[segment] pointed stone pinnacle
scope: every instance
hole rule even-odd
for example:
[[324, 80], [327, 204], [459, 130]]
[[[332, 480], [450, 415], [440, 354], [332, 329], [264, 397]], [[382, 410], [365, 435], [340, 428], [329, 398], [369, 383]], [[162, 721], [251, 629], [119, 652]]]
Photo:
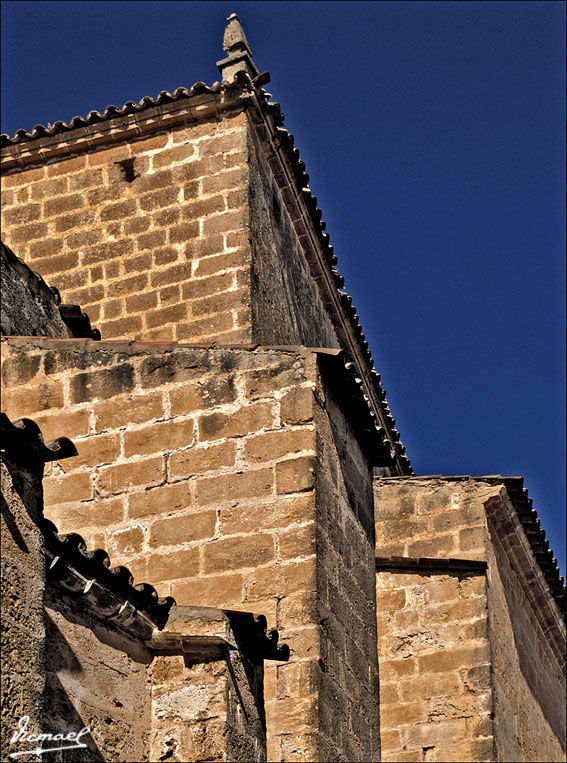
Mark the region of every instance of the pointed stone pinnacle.
[[239, 18], [237, 14], [233, 13], [228, 17], [223, 39], [223, 47], [228, 56], [216, 64], [222, 76], [223, 83], [227, 83], [232, 81], [237, 73], [241, 71], [246, 72], [252, 79], [258, 75], [258, 71], [253, 61], [251, 51]]
[[225, 29], [223, 40], [223, 48], [228, 55], [235, 52], [240, 52], [244, 50], [251, 56], [251, 51], [238, 15], [234, 13], [227, 18], [228, 23]]

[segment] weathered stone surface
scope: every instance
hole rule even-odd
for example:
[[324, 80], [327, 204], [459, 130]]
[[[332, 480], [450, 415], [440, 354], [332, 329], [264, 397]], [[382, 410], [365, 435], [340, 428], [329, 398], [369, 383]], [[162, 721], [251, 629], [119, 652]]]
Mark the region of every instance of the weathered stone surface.
[[339, 347], [335, 332], [310, 273], [306, 260], [279, 189], [272, 179], [256, 137], [250, 132], [247, 137], [250, 160], [250, 212], [252, 263], [251, 273], [252, 339], [263, 344], [302, 344], [314, 347]]
[[2, 553], [1, 566], [2, 636], [2, 667], [1, 671], [2, 705], [2, 759], [9, 760], [8, 755], [18, 749], [9, 743], [20, 717], [29, 716], [29, 733], [41, 732], [43, 697], [45, 682], [45, 630], [43, 614], [43, 598], [45, 587], [45, 563], [42, 548], [42, 536], [37, 525], [42, 509], [41, 481], [42, 467], [24, 468], [6, 459], [0, 465], [1, 471], [2, 515], [1, 520]]
[[151, 725], [150, 700], [148, 689], [150, 654], [139, 644], [109, 628], [88, 613], [65, 601], [50, 588], [47, 600], [46, 619], [48, 649], [46, 660], [46, 681], [43, 717], [43, 728], [60, 734], [87, 727], [91, 730], [82, 740], [87, 744], [87, 749], [74, 751], [75, 760], [148, 760], [149, 740]]
[[59, 313], [56, 297], [42, 278], [37, 275], [7, 247], [2, 243], [0, 247], [0, 291], [2, 295], [1, 304], [0, 333], [4, 335], [47, 336], [66, 338], [70, 335]]
[[[504, 528], [500, 487], [438, 479], [383, 481], [374, 494], [365, 434], [353, 419], [363, 410], [370, 421], [362, 387], [373, 397], [359, 329], [349, 319], [350, 298], [335, 291], [341, 277], [327, 269], [333, 255], [317, 222], [319, 215], [287, 136], [253, 92], [255, 84], [208, 90], [160, 105], [155, 123], [145, 121], [143, 110], [114, 121], [107, 136], [94, 125], [68, 144], [65, 131], [40, 146], [50, 158], [41, 167], [33, 140], [18, 144], [18, 163], [3, 177], [6, 240], [71, 301], [82, 303], [110, 343], [10, 339], [5, 344], [3, 404], [11, 417], [34, 416], [52, 436], [76, 436], [79, 456], [46, 469], [45, 496], [48, 513], [65, 533], [81, 531], [88, 543], [109, 550], [113, 564], [127, 565], [138, 582], [148, 578], [161, 596], [173, 593], [179, 603], [259, 610], [271, 617], [292, 652], [288, 665], [271, 664], [266, 675], [264, 721], [258, 665], [237, 649], [203, 663], [175, 652], [154, 657], [90, 614], [48, 596], [50, 652], [46, 699], [60, 729], [68, 718], [86, 720], [94, 729], [82, 759], [318, 761], [560, 759], [564, 730], [557, 646], [562, 639], [535, 568], [522, 578], [517, 528]], [[41, 630], [31, 605], [11, 611], [19, 641], [32, 657], [8, 678], [9, 712], [21, 710], [14, 697], [34, 701], [40, 688], [28, 669], [42, 670]], [[320, 356], [307, 351], [254, 349], [251, 343], [343, 347], [362, 379], [357, 411], [340, 385], [329, 386]], [[457, 571], [375, 571], [375, 556], [458, 557], [489, 561], [488, 575]], [[245, 39], [233, 15], [221, 68], [226, 81], [242, 70], [257, 74]], [[27, 292], [16, 301], [23, 306], [6, 332], [66, 337], [27, 314]], [[11, 585], [38, 602], [39, 569], [13, 564]], [[14, 534], [8, 543], [13, 558], [20, 557]], [[176, 342], [203, 343], [196, 348], [180, 347]], [[22, 628], [18, 616], [31, 623], [30, 633]]]
[[408, 749], [408, 759], [416, 760], [414, 750], [425, 749], [432, 760], [528, 760], [561, 758], [565, 735], [565, 722], [556, 709], [564, 705], [564, 686], [552, 640], [541, 629], [549, 626], [545, 609], [554, 603], [526, 597], [537, 581], [527, 584], [533, 564], [529, 556], [518, 556], [502, 545], [513, 534], [516, 547], [522, 545], [520, 524], [516, 515], [515, 529], [506, 526], [504, 507], [511, 505], [504, 486], [498, 480], [426, 478], [375, 481], [378, 556], [458, 558], [488, 561], [488, 572], [444, 569], [379, 569], [377, 575], [377, 608], [381, 690], [382, 753], [384, 761], [400, 761], [400, 749]]
[[[104, 338], [141, 338], [165, 326], [171, 329], [171, 339], [198, 340], [203, 337], [243, 332], [244, 341], [250, 341], [249, 321], [222, 301], [215, 305], [216, 290], [206, 292], [202, 279], [212, 267], [202, 258], [214, 253], [224, 256], [226, 268], [221, 278], [233, 279], [235, 274], [248, 272], [249, 255], [242, 251], [237, 255], [226, 237], [245, 229], [249, 219], [245, 189], [249, 172], [242, 159], [246, 145], [244, 114], [224, 114], [220, 120], [200, 123], [137, 141], [133, 163], [133, 178], [130, 182], [121, 163], [133, 154], [130, 145], [110, 147], [85, 156], [65, 159], [49, 166], [49, 175], [30, 170], [19, 173], [15, 185], [30, 184], [32, 203], [7, 206], [2, 220], [6, 242], [62, 292], [63, 301], [87, 305]], [[192, 296], [185, 295], [183, 305], [171, 306], [160, 290], [164, 285], [187, 285], [198, 300], [210, 293], [210, 325], [188, 320]], [[109, 299], [126, 295], [130, 298], [120, 306], [120, 316], [109, 308]], [[100, 277], [97, 269], [114, 259], [121, 267]], [[192, 263], [184, 254], [187, 246], [199, 254]], [[25, 332], [14, 325], [5, 329], [9, 334], [40, 333]], [[3, 189], [13, 186], [12, 177], [2, 179]], [[249, 287], [239, 303], [249, 306]], [[87, 295], [77, 297], [77, 287]], [[175, 326], [184, 327], [177, 335]]]
[[378, 685], [378, 664], [376, 648], [374, 545], [373, 519], [371, 525], [359, 508], [364, 504], [368, 513], [372, 514], [372, 470], [341, 407], [341, 403], [326, 387], [326, 381], [323, 377], [318, 381], [322, 390], [318, 397], [326, 399], [326, 410], [315, 407], [314, 421], [317, 434], [317, 457], [315, 465], [316, 526], [318, 598], [317, 608], [320, 627], [320, 665], [322, 669], [318, 679], [319, 713], [319, 738], [326, 748], [334, 750], [335, 759], [380, 760], [379, 708], [376, 700]]
[[[248, 761], [266, 761], [266, 737], [263, 698], [263, 661], [246, 640], [247, 626], [243, 626], [232, 620], [230, 613], [205, 607], [178, 607], [173, 610], [169, 623], [156, 641], [158, 653], [152, 667], [153, 696], [152, 761], [173, 750], [181, 760]], [[159, 656], [159, 639], [170, 638], [174, 635], [181, 639], [192, 634], [205, 638], [221, 639], [227, 646], [209, 657], [192, 652], [190, 641], [183, 647], [185, 652], [184, 665], [180, 664], [176, 656]]]
[[492, 516], [489, 525], [491, 543], [488, 550], [490, 575], [488, 591], [489, 627], [492, 656], [494, 711], [494, 736], [496, 760], [503, 760], [521, 757], [534, 761], [539, 756], [550, 760], [564, 756], [566, 737], [565, 700], [565, 683], [557, 668], [557, 655], [544, 631], [537, 611], [528, 597], [526, 584], [521, 582], [511, 563], [509, 549], [504, 546]]

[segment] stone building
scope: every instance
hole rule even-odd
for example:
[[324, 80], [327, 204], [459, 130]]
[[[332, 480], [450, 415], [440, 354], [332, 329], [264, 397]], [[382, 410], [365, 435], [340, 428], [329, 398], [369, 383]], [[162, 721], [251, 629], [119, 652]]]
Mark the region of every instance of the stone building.
[[[520, 478], [414, 476], [349, 295], [345, 293], [328, 235], [292, 137], [283, 127], [283, 114], [263, 88], [270, 76], [258, 73], [237, 16], [232, 15], [225, 32], [221, 83], [184, 88], [152, 98], [2, 139], [3, 238], [14, 253], [4, 255], [6, 282], [12, 284], [3, 319], [3, 404], [8, 442], [36, 441], [6, 452], [8, 496], [20, 535], [5, 527], [17, 562], [6, 569], [8, 634], [25, 629], [45, 681], [35, 682], [24, 672], [10, 710], [47, 729], [57, 687], [76, 726], [93, 726], [90, 737], [100, 759], [327, 761], [558, 761], [565, 756], [565, 639], [563, 582]], [[109, 581], [108, 558], [126, 572], [119, 593]], [[12, 484], [34, 484], [30, 508]], [[132, 626], [114, 620], [122, 607], [134, 609]], [[10, 613], [23, 590], [31, 611], [15, 608], [22, 622]], [[287, 650], [280, 650], [265, 624], [275, 625]], [[14, 538], [31, 537], [25, 553]], [[124, 677], [120, 683], [107, 677], [114, 668]], [[43, 452], [42, 468], [28, 454]], [[51, 622], [42, 636], [41, 617]], [[41, 520], [41, 485], [46, 520]]]

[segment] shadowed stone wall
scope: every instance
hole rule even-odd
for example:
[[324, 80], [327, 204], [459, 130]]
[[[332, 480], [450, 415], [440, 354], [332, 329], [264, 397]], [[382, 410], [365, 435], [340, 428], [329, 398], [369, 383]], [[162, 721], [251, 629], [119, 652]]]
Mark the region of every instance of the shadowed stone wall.
[[10, 746], [10, 739], [20, 718], [29, 716], [28, 733], [41, 733], [42, 703], [45, 679], [45, 631], [43, 611], [43, 598], [45, 583], [45, 564], [42, 552], [42, 536], [36, 524], [42, 509], [42, 479], [43, 463], [32, 469], [20, 466], [3, 457], [1, 468], [1, 521], [2, 557], [1, 561], [2, 583], [1, 595], [2, 635], [2, 668], [1, 672], [2, 696], [2, 759], [8, 761], [8, 754], [16, 749]]
[[[183, 639], [182, 654], [159, 654], [159, 648], [152, 665], [152, 731], [151, 760], [208, 761], [266, 761], [266, 729], [263, 690], [263, 660], [256, 647], [246, 639], [246, 629], [236, 622], [240, 614], [206, 607], [174, 607], [164, 632], [156, 635], [157, 640], [178, 635]], [[207, 646], [206, 640], [212, 638], [224, 641], [222, 647]]]
[[375, 554], [372, 487], [372, 469], [344, 408], [331, 377], [320, 377], [315, 418], [317, 429], [316, 493], [317, 499], [317, 556], [318, 610], [321, 658], [318, 666], [320, 747], [318, 761], [348, 760], [379, 760], [378, 666], [375, 603], [376, 596], [374, 558]]
[[4, 296], [0, 303], [1, 317], [0, 333], [4, 335], [45, 336], [68, 338], [69, 332], [59, 313], [55, 296], [41, 277], [31, 270], [2, 243], [0, 243], [0, 293]]
[[289, 211], [274, 180], [254, 131], [250, 129], [247, 135], [249, 158], [249, 210], [250, 218], [252, 334], [254, 340], [264, 344], [301, 344], [314, 347], [339, 347], [339, 343], [315, 282], [311, 276], [305, 255], [291, 220]]
[[551, 643], [546, 626], [538, 615], [538, 609], [527, 595], [527, 585], [512, 564], [510, 552], [504, 543], [495, 517], [490, 517], [488, 525], [490, 544], [487, 550], [491, 573], [488, 591], [488, 609], [493, 672], [494, 712], [494, 727], [496, 760], [555, 761], [565, 759], [566, 731], [566, 691], [565, 678]]
[[123, 635], [83, 610], [77, 602], [67, 600], [57, 591], [48, 586], [45, 615], [47, 648], [45, 664], [46, 678], [43, 711], [43, 729], [55, 733], [66, 733], [88, 727], [91, 731], [80, 740], [87, 744], [87, 749], [72, 751], [73, 761], [149, 760], [149, 744], [151, 731], [150, 670], [151, 656], [142, 644]]

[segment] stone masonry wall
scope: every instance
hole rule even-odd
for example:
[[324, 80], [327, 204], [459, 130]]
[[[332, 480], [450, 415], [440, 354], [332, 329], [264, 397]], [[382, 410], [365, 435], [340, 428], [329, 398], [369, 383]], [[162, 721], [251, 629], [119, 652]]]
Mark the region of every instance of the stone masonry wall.
[[317, 627], [312, 605], [315, 588], [313, 466], [315, 450], [312, 404], [316, 373], [316, 356], [310, 353], [236, 349], [211, 349], [33, 338], [3, 340], [3, 408], [12, 419], [25, 415], [36, 419], [47, 440], [64, 433], [75, 441], [79, 456], [52, 465], [45, 480], [46, 515], [54, 520], [62, 532], [79, 531], [90, 546], [107, 548], [113, 564], [127, 564], [138, 582], [149, 579], [161, 595], [173, 594], [178, 603], [262, 612], [292, 652], [288, 665], [268, 664], [264, 681], [269, 744], [281, 750], [281, 738], [295, 740], [304, 726], [314, 725], [315, 699], [306, 689], [306, 678], [318, 656]]
[[2, 179], [3, 238], [16, 254], [60, 290], [64, 303], [80, 304], [106, 340], [120, 338], [190, 342], [215, 340], [223, 343], [250, 342], [338, 347], [337, 339], [284, 202], [253, 128], [242, 111], [145, 138], [5, 175]]
[[522, 584], [512, 566], [494, 522], [489, 521], [491, 543], [488, 552], [491, 574], [488, 594], [490, 635], [492, 653], [495, 715], [494, 729], [496, 760], [555, 761], [565, 760], [566, 721], [565, 717], [566, 695], [565, 679], [545, 633]]
[[10, 745], [10, 739], [20, 718], [29, 716], [28, 733], [41, 733], [42, 701], [45, 679], [45, 631], [43, 613], [43, 598], [45, 583], [45, 565], [42, 553], [42, 537], [37, 525], [42, 506], [41, 480], [43, 464], [35, 468], [24, 467], [3, 459], [1, 464], [1, 525], [2, 553], [1, 563], [2, 667], [1, 671], [2, 699], [1, 721], [2, 735], [1, 754], [2, 760], [9, 760], [9, 754], [22, 748]]
[[67, 733], [87, 727], [91, 730], [81, 741], [87, 744], [87, 750], [73, 750], [73, 761], [135, 760], [148, 761], [151, 729], [151, 688], [149, 667], [152, 657], [141, 644], [121, 635], [81, 609], [75, 601], [70, 601], [49, 586], [45, 612], [47, 637], [46, 680], [43, 717], [43, 729], [52, 733]]
[[[310, 465], [315, 451], [308, 376], [297, 353], [213, 350], [125, 343], [117, 344], [86, 340], [8, 339], [3, 342], [3, 408], [12, 419], [32, 415], [48, 440], [65, 432], [75, 443], [80, 455], [47, 467], [45, 483], [45, 510], [63, 532], [79, 529], [89, 543], [107, 548], [113, 559], [131, 567], [138, 578], [151, 579], [162, 595], [205, 597], [209, 606], [236, 606], [247, 590], [250, 602], [262, 600], [251, 581], [233, 573], [239, 568], [238, 559], [255, 568], [276, 560], [276, 544], [285, 560], [293, 550], [291, 525], [309, 517]], [[223, 539], [237, 535], [238, 557], [234, 558], [235, 541], [200, 546], [202, 539]], [[172, 583], [171, 570], [183, 568], [184, 585]], [[264, 505], [265, 512], [247, 515], [247, 504]], [[209, 583], [211, 576], [229, 572], [231, 578]], [[182, 553], [173, 554], [180, 544], [188, 544]]]
[[463, 480], [452, 481], [441, 478], [383, 479], [377, 478], [374, 483], [376, 528], [376, 556], [445, 557], [485, 560], [486, 523], [483, 500], [494, 493], [493, 488], [483, 483], [479, 485], [472, 480]]
[[372, 469], [334, 391], [326, 379], [322, 378], [318, 390], [316, 416], [318, 457], [316, 466], [317, 534], [318, 619], [321, 624], [321, 656], [316, 674], [318, 681], [320, 742], [318, 761], [380, 761], [379, 730], [377, 636], [376, 632]]
[[264, 344], [302, 344], [307, 346], [334, 348], [339, 346], [335, 332], [320, 296], [317, 286], [310, 273], [308, 264], [285, 203], [252, 127], [248, 132], [250, 229], [251, 249], [252, 335], [254, 340]]
[[226, 661], [221, 659], [186, 665], [184, 655], [157, 656], [154, 661], [153, 671], [154, 683], [152, 694], [153, 719], [151, 760], [194, 761], [214, 761], [237, 760], [227, 756], [227, 730], [226, 717], [228, 686], [230, 675]]
[[0, 301], [0, 334], [5, 335], [46, 336], [68, 338], [70, 334], [59, 312], [55, 295], [43, 280], [0, 241], [0, 293], [3, 297]]
[[214, 338], [225, 343], [250, 341], [249, 252], [247, 225], [248, 181], [245, 115], [241, 113], [201, 122], [149, 137], [13, 173], [2, 177], [3, 240], [25, 261], [61, 292], [64, 303], [80, 304], [106, 339], [122, 337], [155, 340], [199, 341]]
[[[453, 478], [376, 479], [377, 556], [452, 557], [487, 561], [486, 575], [457, 572], [426, 572], [377, 571], [377, 605], [381, 688], [380, 698], [383, 760], [500, 760], [559, 760], [564, 757], [565, 731], [565, 683], [543, 619], [544, 615], [527, 593], [536, 580], [519, 578], [517, 567], [512, 566], [510, 548], [506, 547], [505, 506], [515, 514], [505, 486], [493, 480]], [[524, 531], [516, 527], [510, 541], [524, 573], [532, 564], [528, 542], [514, 535]], [[527, 557], [517, 556], [520, 548], [527, 548]]]
[[[430, 574], [378, 571], [376, 576], [380, 685], [380, 703], [382, 759], [388, 763], [396, 761], [418, 761], [493, 760], [492, 693], [485, 576], [442, 572]], [[433, 479], [375, 480], [376, 556], [457, 557], [483, 560], [485, 555], [485, 518], [482, 499], [495, 491], [489, 486]]]
[[[183, 654], [156, 654], [152, 666], [152, 727], [151, 760], [266, 762], [266, 734], [263, 695], [263, 660], [242, 634], [242, 630], [231, 626], [230, 618], [221, 610], [202, 607], [174, 607], [165, 629], [158, 637], [171, 638], [171, 634], [188, 634], [182, 648]], [[197, 650], [192, 652], [192, 639], [206, 639], [212, 637], [222, 638], [231, 647], [211, 652]]]
[[388, 763], [396, 761], [489, 761], [494, 760], [491, 713], [490, 660], [486, 611], [486, 584], [485, 575], [408, 573], [380, 571], [377, 577], [377, 594], [380, 672], [380, 701], [382, 760]]
[[105, 339], [123, 338], [166, 341], [219, 341], [225, 344], [254, 341], [262, 343], [338, 347], [336, 336], [317, 290], [284, 203], [246, 114], [238, 113], [180, 128], [150, 137], [6, 175], [2, 180], [3, 237], [12, 250], [61, 292], [64, 303], [80, 304]]

